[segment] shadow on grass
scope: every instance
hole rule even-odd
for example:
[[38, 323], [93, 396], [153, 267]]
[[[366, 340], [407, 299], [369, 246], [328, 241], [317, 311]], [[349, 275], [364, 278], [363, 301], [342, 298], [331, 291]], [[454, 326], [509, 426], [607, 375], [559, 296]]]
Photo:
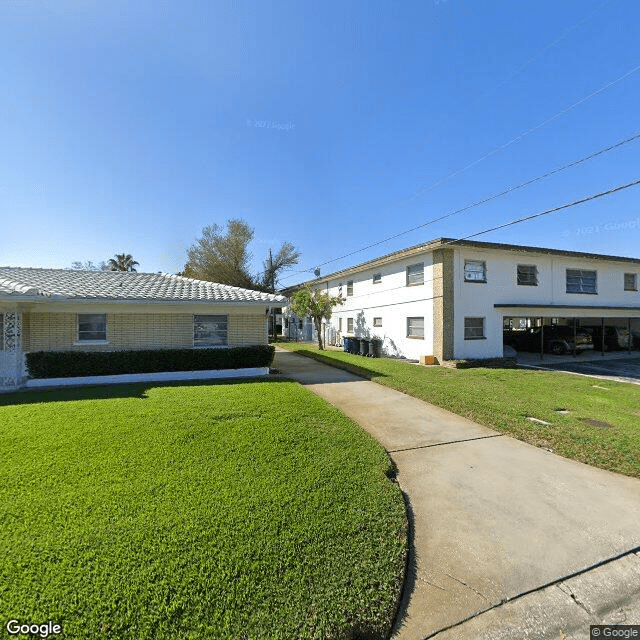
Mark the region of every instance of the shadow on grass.
[[118, 384], [108, 384], [74, 387], [39, 389], [26, 389], [14, 392], [0, 394], [0, 407], [55, 402], [63, 402], [87, 400], [106, 400], [118, 398], [129, 398], [146, 399], [148, 390], [152, 388], [165, 387], [220, 386], [242, 383], [251, 384], [277, 383], [288, 382], [284, 378], [266, 377], [256, 378], [232, 378], [221, 380], [214, 379], [210, 380], [153, 382]]
[[[357, 364], [336, 359], [329, 356], [325, 356], [317, 351], [305, 349], [295, 350], [287, 353], [297, 354], [317, 361], [330, 366], [370, 380], [377, 378], [387, 377], [385, 374], [373, 368], [367, 366], [368, 358], [362, 357]], [[322, 380], [328, 382], [332, 382], [332, 380]]]

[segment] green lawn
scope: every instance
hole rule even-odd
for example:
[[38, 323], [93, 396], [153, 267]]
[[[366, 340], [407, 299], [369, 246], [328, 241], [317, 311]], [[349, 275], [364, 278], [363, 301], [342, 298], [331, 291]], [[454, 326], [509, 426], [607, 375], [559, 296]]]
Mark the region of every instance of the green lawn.
[[[290, 343], [279, 345], [287, 349], [336, 364], [354, 366], [377, 382], [414, 396], [529, 443], [554, 450], [558, 454], [595, 466], [631, 476], [640, 477], [640, 387], [632, 384], [606, 381], [563, 373], [521, 369], [450, 369], [438, 366], [426, 367], [387, 358], [373, 359], [332, 350], [318, 351], [317, 346], [306, 343]], [[533, 423], [526, 418], [531, 417], [548, 422], [550, 426]], [[592, 426], [584, 420], [595, 420], [610, 426]], [[560, 414], [555, 410], [569, 410], [569, 414]]]
[[0, 395], [0, 549], [0, 598], [3, 621], [60, 622], [67, 638], [203, 639], [216, 638], [383, 638], [392, 620], [401, 589], [406, 551], [406, 517], [401, 492], [387, 477], [391, 462], [381, 446], [341, 413], [296, 384], [288, 382], [255, 382], [251, 383], [147, 387], [138, 385]]

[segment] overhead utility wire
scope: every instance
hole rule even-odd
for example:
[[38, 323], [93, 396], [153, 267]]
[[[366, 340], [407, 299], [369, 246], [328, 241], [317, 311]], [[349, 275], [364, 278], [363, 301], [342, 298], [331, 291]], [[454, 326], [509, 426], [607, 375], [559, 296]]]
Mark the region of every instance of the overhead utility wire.
[[612, 194], [640, 184], [640, 178], [630, 183], [613, 188], [607, 191], [592, 195], [573, 202], [538, 213], [520, 218], [470, 235], [443, 243], [443, 246], [452, 244], [482, 235], [511, 226], [550, 214]]
[[488, 158], [518, 142], [527, 136], [536, 131], [569, 112], [580, 105], [630, 76], [640, 70], [640, 65], [638, 65], [621, 76], [558, 112], [540, 123], [490, 151], [478, 159], [455, 171], [447, 175], [428, 186], [418, 191], [413, 195], [404, 201], [393, 207], [393, 209], [410, 202], [434, 189], [445, 182], [457, 176], [480, 163]]
[[548, 50], [556, 46], [570, 34], [589, 20], [595, 14], [613, 1], [611, 0], [606, 0], [572, 26], [565, 29], [557, 38], [546, 45], [542, 48], [523, 64], [513, 73], [509, 77], [495, 85], [493, 89], [483, 95], [481, 99], [488, 97], [494, 93], [498, 89], [513, 80], [525, 70], [529, 66]]
[[[498, 83], [485, 93], [476, 96], [467, 101], [468, 104], [479, 103], [492, 96], [496, 91], [516, 78], [529, 66], [539, 58], [543, 53], [559, 44], [563, 40], [573, 31], [581, 26], [604, 7], [612, 2], [612, 0], [605, 0], [604, 2], [572, 26], [567, 28], [557, 37], [535, 53], [534, 55], [521, 65], [510, 75]], [[427, 138], [422, 140], [421, 145], [434, 138], [435, 134], [432, 132]], [[462, 111], [458, 109], [459, 114]]]
[[[563, 205], [534, 214], [519, 218], [515, 220], [459, 238], [444, 242], [439, 246], [448, 246], [488, 233], [531, 220], [582, 204], [590, 201], [622, 191], [626, 189], [640, 184], [640, 178], [630, 183], [616, 187], [604, 192], [597, 193]], [[404, 289], [405, 285], [384, 290], [384, 292], [395, 289]]]
[[[580, 164], [631, 142], [640, 138], [640, 132], [605, 148], [599, 150], [589, 155], [556, 168], [545, 173], [514, 186], [475, 202], [468, 204], [463, 207], [391, 236], [339, 257], [323, 262], [316, 266], [320, 267], [338, 261], [402, 236], [440, 221], [471, 209], [496, 199], [567, 169]], [[297, 274], [305, 273], [313, 269], [298, 271], [282, 279], [287, 279]]]

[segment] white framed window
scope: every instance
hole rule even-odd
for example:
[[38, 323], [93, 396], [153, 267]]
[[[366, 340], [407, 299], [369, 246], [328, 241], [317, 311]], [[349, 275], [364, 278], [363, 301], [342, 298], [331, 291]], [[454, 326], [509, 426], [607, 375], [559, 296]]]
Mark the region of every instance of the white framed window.
[[228, 343], [228, 315], [194, 315], [193, 319], [194, 323], [194, 346], [199, 347], [209, 347], [226, 346]]
[[407, 317], [407, 338], [424, 339], [424, 317]]
[[353, 296], [353, 281], [347, 281], [347, 296]]
[[472, 260], [465, 260], [464, 273], [464, 282], [485, 283], [487, 282], [486, 273], [486, 264], [484, 261]]
[[78, 342], [107, 342], [107, 318], [106, 314], [77, 314], [77, 336]]
[[382, 317], [374, 317], [373, 320], [373, 326], [376, 327], [382, 327]]
[[342, 331], [342, 317], [338, 318], [338, 331]]
[[638, 291], [637, 284], [637, 273], [624, 273], [624, 291]]
[[528, 286], [538, 286], [538, 276], [537, 267], [534, 265], [517, 265], [517, 285]]
[[377, 284], [381, 283], [382, 279], [382, 277], [381, 273], [377, 273], [373, 275], [372, 282], [373, 284]]
[[424, 263], [418, 263], [413, 265], [409, 265], [406, 270], [406, 286], [420, 285], [424, 284]]
[[342, 297], [343, 289], [343, 284], [341, 281], [338, 286], [338, 294], [341, 298]]
[[347, 318], [347, 332], [349, 333], [353, 333], [353, 318]]
[[468, 340], [485, 339], [485, 317], [464, 317], [464, 339]]
[[597, 272], [592, 270], [570, 269], [566, 269], [566, 293], [592, 294], [597, 294]]

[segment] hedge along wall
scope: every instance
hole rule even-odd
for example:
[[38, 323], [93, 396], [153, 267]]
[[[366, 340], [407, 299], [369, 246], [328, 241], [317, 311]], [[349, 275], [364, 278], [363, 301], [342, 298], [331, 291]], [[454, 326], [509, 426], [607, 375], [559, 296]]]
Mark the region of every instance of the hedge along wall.
[[206, 349], [190, 349], [117, 351], [109, 352], [32, 352], [26, 354], [26, 362], [29, 375], [33, 378], [56, 378], [162, 372], [191, 371], [269, 367], [273, 359], [275, 347], [271, 345], [255, 345], [254, 346]]
[[[162, 349], [189, 348], [193, 346], [193, 313], [107, 313], [107, 345], [87, 345], [77, 344], [77, 313], [61, 312], [32, 312], [23, 314], [23, 351], [94, 351], [146, 349]], [[246, 314], [230, 313], [222, 315], [228, 315], [228, 340], [230, 346], [267, 344], [267, 321], [263, 308], [258, 313]], [[201, 313], [215, 315], [215, 311]]]

